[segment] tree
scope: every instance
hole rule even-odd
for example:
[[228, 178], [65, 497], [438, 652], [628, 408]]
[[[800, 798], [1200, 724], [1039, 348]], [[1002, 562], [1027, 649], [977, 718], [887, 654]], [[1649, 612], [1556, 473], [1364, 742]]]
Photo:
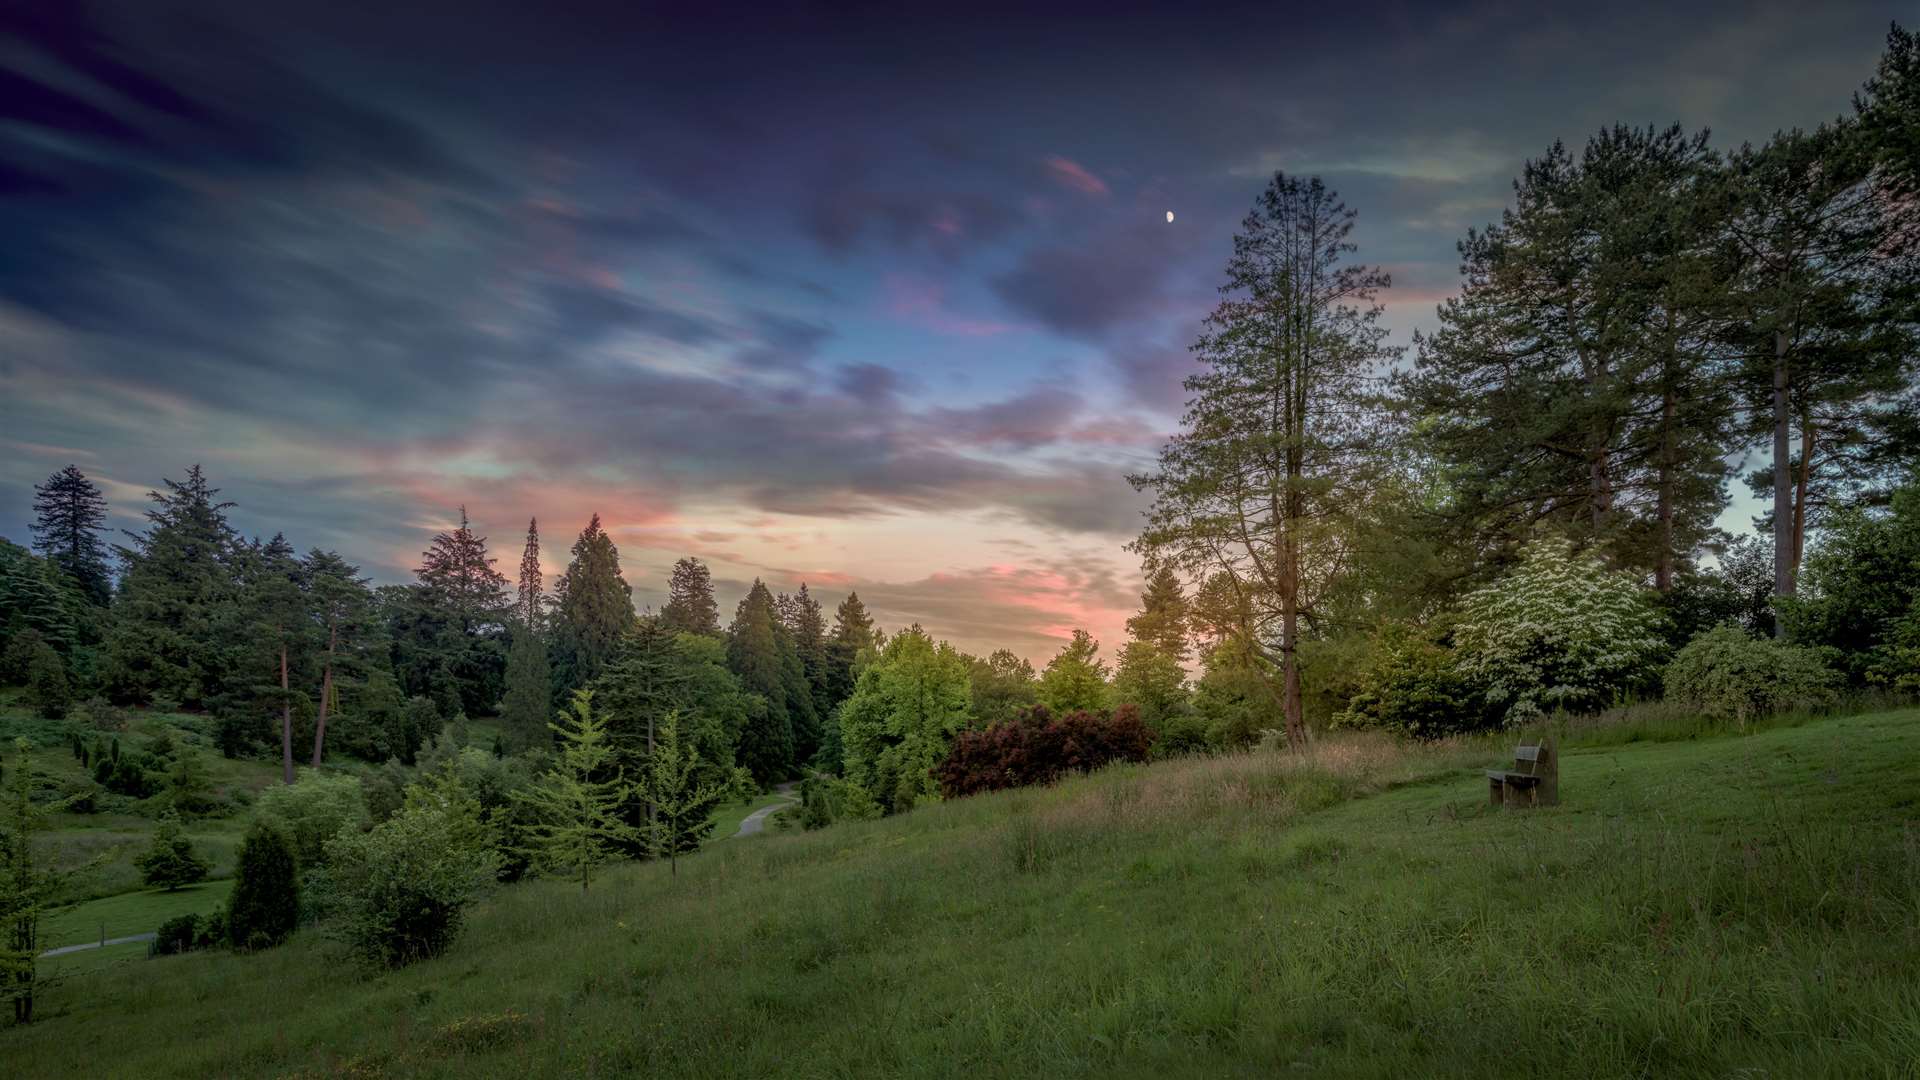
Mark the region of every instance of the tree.
[[232, 948], [249, 951], [279, 944], [292, 934], [298, 923], [300, 896], [297, 862], [291, 845], [276, 824], [257, 819], [247, 832], [238, 857], [235, 881], [226, 909], [228, 938]]
[[528, 853], [547, 867], [578, 875], [584, 893], [595, 869], [614, 858], [619, 845], [636, 842], [640, 833], [621, 818], [621, 809], [632, 789], [615, 760], [604, 719], [594, 713], [592, 690], [574, 691], [570, 711], [562, 714], [562, 723], [548, 725], [559, 743], [553, 765], [526, 790], [513, 793], [531, 812], [533, 819], [523, 829]]
[[889, 813], [901, 812], [921, 802], [939, 798], [932, 770], [948, 753], [955, 733], [966, 727], [970, 708], [970, 673], [965, 659], [947, 643], [936, 644], [917, 624], [894, 636], [860, 673], [854, 692], [841, 707], [839, 715], [846, 779], [866, 790]]
[[415, 572], [420, 582], [430, 590], [436, 602], [451, 612], [461, 632], [470, 635], [497, 625], [506, 606], [505, 594], [506, 578], [494, 568], [495, 559], [487, 554], [486, 539], [472, 532], [465, 506], [459, 508], [459, 525], [454, 531], [436, 534], [429, 549], [422, 554], [422, 566]]
[[136, 862], [145, 885], [161, 887], [168, 892], [204, 880], [210, 869], [209, 864], [195, 853], [190, 840], [184, 833], [178, 814], [171, 810], [162, 814], [157, 824], [150, 847]]
[[647, 830], [647, 847], [652, 857], [668, 857], [671, 873], [677, 876], [677, 853], [695, 849], [712, 829], [711, 814], [720, 801], [738, 785], [702, 780], [702, 757], [690, 739], [683, 737], [678, 710], [668, 712], [658, 727], [654, 744], [636, 787], [653, 812]]
[[4, 793], [0, 795], [0, 933], [4, 933], [4, 945], [0, 947], [0, 990], [12, 1004], [15, 1024], [31, 1022], [35, 998], [40, 921], [72, 873], [49, 870], [35, 845], [34, 835], [52, 828], [50, 819], [82, 797], [78, 793], [49, 803], [35, 803], [33, 796], [35, 779], [30, 760], [32, 745], [26, 738], [14, 739], [14, 763], [6, 770]]
[[326, 842], [344, 830], [360, 831], [369, 824], [369, 814], [363, 786], [354, 775], [308, 771], [296, 785], [270, 786], [259, 793], [255, 812], [257, 820], [270, 824], [286, 842], [301, 870], [311, 870], [324, 864]]
[[1010, 720], [1039, 701], [1039, 689], [1036, 674], [1030, 662], [1006, 649], [998, 649], [984, 659], [970, 658], [972, 714], [978, 726], [986, 726]]
[[520, 566], [516, 607], [516, 617], [520, 626], [530, 632], [538, 633], [541, 627], [544, 608], [543, 593], [544, 576], [540, 561], [540, 547], [536, 518], [530, 518], [526, 541]]
[[675, 562], [668, 584], [668, 600], [659, 614], [668, 630], [718, 636], [720, 632], [718, 603], [715, 598], [709, 569], [697, 559], [686, 557]]
[[385, 822], [364, 833], [344, 833], [327, 841], [329, 870], [324, 880], [330, 933], [346, 943], [361, 960], [377, 966], [396, 967], [442, 954], [459, 934], [466, 909], [493, 883], [500, 864], [477, 802], [442, 784], [410, 788], [405, 805]]
[[161, 694], [190, 707], [204, 706], [237, 689], [229, 646], [244, 634], [238, 597], [237, 540], [224, 515], [233, 503], [221, 501], [197, 464], [183, 481], [163, 480], [167, 491], [148, 493], [156, 508], [147, 511], [148, 530], [130, 536], [130, 546], [118, 548], [124, 567], [107, 642], [105, 682], [108, 695], [119, 702], [144, 701]]
[[525, 745], [542, 732], [549, 707], [552, 681], [545, 642], [537, 631], [523, 623], [517, 623], [512, 631], [512, 642], [509, 650], [504, 695], [500, 708], [502, 722], [520, 744]]
[[596, 513], [572, 547], [573, 559], [556, 586], [554, 622], [555, 680], [562, 693], [586, 686], [600, 675], [635, 618], [630, 587], [621, 576], [617, 549], [603, 529]]
[[766, 703], [764, 711], [749, 718], [748, 730], [743, 735], [741, 753], [758, 781], [765, 783], [786, 778], [793, 771], [796, 738], [790, 694], [794, 689], [787, 661], [791, 649], [778, 622], [773, 594], [757, 579], [739, 604], [728, 637], [728, 667], [739, 677], [743, 689], [759, 695]]
[[1155, 494], [1147, 526], [1134, 547], [1157, 565], [1167, 565], [1195, 580], [1220, 579], [1234, 595], [1237, 618], [1224, 626], [1248, 650], [1270, 660], [1281, 676], [1273, 691], [1283, 710], [1289, 741], [1299, 747], [1305, 739], [1297, 653], [1305, 617], [1341, 566], [1344, 516], [1364, 482], [1382, 424], [1369, 407], [1374, 367], [1396, 353], [1384, 346], [1375, 294], [1390, 283], [1385, 273], [1346, 262], [1355, 214], [1320, 182], [1276, 174], [1237, 234], [1223, 294], [1194, 350], [1205, 368], [1184, 382], [1192, 398], [1181, 432], [1161, 453], [1157, 472], [1131, 478], [1136, 486]]
[[1117, 705], [1134, 705], [1147, 728], [1163, 738], [1172, 723], [1189, 711], [1189, 694], [1186, 684], [1186, 673], [1178, 658], [1156, 643], [1146, 640], [1135, 640], [1127, 643], [1121, 650], [1111, 690], [1111, 698]]
[[278, 693], [268, 690], [265, 695], [274, 699], [279, 709], [284, 784], [293, 784], [295, 780], [292, 668], [309, 647], [313, 629], [308, 617], [304, 569], [283, 535], [276, 534], [267, 544], [254, 544], [243, 564], [244, 605], [256, 628], [250, 640], [266, 646], [278, 666]]
[[368, 669], [363, 646], [378, 635], [372, 594], [368, 588], [368, 580], [336, 553], [314, 549], [305, 558], [300, 575], [306, 587], [310, 606], [325, 644], [321, 660], [322, 673], [311, 765], [315, 769], [322, 765], [329, 717], [337, 698], [336, 675], [361, 673]]
[[1189, 607], [1179, 575], [1171, 566], [1154, 567], [1148, 578], [1146, 591], [1141, 595], [1141, 610], [1127, 620], [1127, 630], [1134, 639], [1151, 644], [1183, 665], [1189, 657]]
[[1873, 153], [1888, 200], [1911, 208], [1914, 199], [1920, 198], [1920, 36], [1893, 23], [1889, 31], [1886, 49], [1874, 74], [1854, 98], [1855, 107]]
[[827, 672], [828, 697], [836, 707], [850, 696], [860, 669], [868, 658], [879, 646], [879, 634], [870, 615], [855, 591], [850, 593], [837, 607], [834, 626], [828, 643]]
[[1103, 712], [1109, 707], [1111, 692], [1108, 682], [1109, 670], [1099, 656], [1099, 644], [1086, 630], [1076, 629], [1071, 639], [1041, 672], [1038, 683], [1038, 698], [1053, 713], [1064, 714], [1077, 711]]
[[28, 699], [43, 717], [56, 720], [65, 717], [72, 702], [73, 695], [65, 663], [57, 652], [42, 639], [33, 643], [27, 666]]
[[794, 595], [783, 594], [776, 599], [776, 607], [780, 620], [800, 664], [801, 673], [811, 705], [811, 722], [804, 737], [796, 731], [796, 755], [800, 761], [810, 760], [818, 750], [820, 722], [829, 716], [840, 699], [833, 696], [827, 628], [821, 606], [809, 593], [807, 584], [803, 581]]
[[1886, 510], [1852, 507], [1834, 514], [1806, 556], [1803, 593], [1782, 604], [1780, 614], [1794, 643], [1839, 649], [1849, 677], [1857, 685], [1876, 685], [1901, 690], [1920, 689], [1920, 594], [1920, 478], [1897, 490]]
[[34, 507], [36, 518], [31, 527], [35, 548], [82, 586], [84, 594], [96, 604], [104, 606], [111, 599], [112, 583], [106, 548], [99, 535], [105, 531], [107, 503], [102, 491], [74, 465], [70, 464], [35, 487]]

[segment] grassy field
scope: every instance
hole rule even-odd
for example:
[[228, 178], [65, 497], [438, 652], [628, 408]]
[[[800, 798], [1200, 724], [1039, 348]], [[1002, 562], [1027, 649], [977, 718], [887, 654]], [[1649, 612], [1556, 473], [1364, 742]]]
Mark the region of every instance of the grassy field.
[[[771, 806], [782, 806], [793, 805], [792, 800], [776, 794], [766, 793], [744, 802], [725, 804], [715, 811], [712, 820], [716, 823], [710, 839], [716, 841], [733, 837], [746, 817], [758, 810]], [[772, 818], [777, 815], [770, 815], [766, 822], [768, 829], [772, 829]]]
[[1305, 758], [1269, 753], [1121, 768], [1057, 786], [938, 804], [895, 819], [714, 847], [679, 864], [623, 866], [584, 893], [562, 882], [537, 882], [500, 890], [449, 955], [398, 972], [356, 974], [315, 934], [260, 955], [199, 954], [120, 966], [52, 989], [32, 1027], [0, 1032], [0, 1054], [14, 1076], [1275, 1076], [1915, 1077], [1920, 1061], [1920, 712], [1829, 719], [1740, 736], [1685, 738], [1678, 724], [1566, 754], [1561, 808], [1523, 813], [1487, 809], [1478, 771], [1500, 753], [1484, 741], [1414, 752], [1371, 737], [1326, 738]]

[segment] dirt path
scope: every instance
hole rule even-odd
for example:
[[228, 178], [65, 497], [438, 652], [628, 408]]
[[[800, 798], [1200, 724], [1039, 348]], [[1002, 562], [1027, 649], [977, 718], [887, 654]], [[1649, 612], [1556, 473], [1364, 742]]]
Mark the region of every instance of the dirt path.
[[797, 786], [796, 782], [787, 782], [776, 786], [775, 793], [783, 798], [785, 802], [756, 810], [742, 821], [734, 837], [743, 837], [762, 832], [767, 817], [798, 802], [799, 798], [792, 793]]
[[146, 933], [108, 939], [103, 942], [99, 941], [61, 947], [42, 952], [40, 958], [54, 957], [96, 948], [130, 943], [150, 941], [156, 937], [156, 933]]

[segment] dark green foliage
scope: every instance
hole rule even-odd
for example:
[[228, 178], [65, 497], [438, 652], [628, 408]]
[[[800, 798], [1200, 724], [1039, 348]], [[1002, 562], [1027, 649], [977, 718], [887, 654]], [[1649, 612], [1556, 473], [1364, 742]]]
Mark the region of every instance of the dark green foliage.
[[74, 582], [95, 605], [105, 605], [111, 597], [112, 583], [107, 557], [107, 548], [100, 536], [106, 529], [107, 503], [99, 488], [71, 463], [35, 487], [34, 509], [37, 517], [32, 526], [35, 547]]
[[1026, 709], [1038, 703], [1039, 688], [1036, 673], [1030, 662], [1006, 649], [999, 649], [984, 659], [970, 657], [972, 712], [976, 724], [983, 727], [1013, 719]]
[[26, 550], [0, 538], [0, 683], [24, 683], [35, 642], [45, 643], [74, 665], [91, 662], [91, 643], [97, 639], [101, 614], [88, 603], [78, 586], [49, 560], [35, 557]]
[[59, 719], [65, 717], [74, 697], [63, 659], [49, 645], [42, 641], [34, 648], [27, 665], [28, 699], [44, 718]]
[[248, 830], [239, 853], [234, 885], [225, 911], [228, 943], [236, 949], [251, 950], [280, 944], [296, 929], [300, 908], [299, 874], [291, 844], [276, 825], [258, 820]]
[[1389, 623], [1378, 629], [1371, 642], [1357, 689], [1347, 709], [1334, 718], [1335, 724], [1379, 727], [1417, 738], [1436, 738], [1497, 727], [1498, 714], [1487, 705], [1483, 687], [1460, 671], [1445, 638], [1445, 628]]
[[773, 595], [758, 579], [739, 604], [728, 637], [728, 666], [738, 677], [744, 690], [759, 695], [765, 705], [750, 712], [741, 743], [740, 758], [762, 784], [784, 779], [794, 771], [796, 737], [792, 694], [804, 688], [792, 685], [791, 646], [779, 624]]
[[1815, 709], [1829, 702], [1840, 679], [1828, 666], [1822, 650], [1756, 638], [1736, 626], [1724, 625], [1704, 632], [1683, 647], [1665, 669], [1664, 687], [1668, 700], [1696, 708], [1711, 718], [1736, 721], [1743, 728], [1751, 722], [1791, 709]]
[[327, 842], [329, 869], [323, 880], [329, 932], [344, 941], [363, 962], [382, 967], [396, 967], [442, 954], [461, 931], [466, 910], [493, 881], [499, 864], [477, 804], [442, 785], [418, 792], [398, 813], [369, 832], [344, 834]]
[[540, 545], [536, 518], [530, 518], [520, 567], [514, 616], [515, 623], [522, 630], [538, 633], [544, 629], [545, 599], [543, 594], [544, 576], [540, 560]]
[[513, 628], [505, 680], [505, 692], [500, 708], [501, 721], [513, 735], [515, 744], [521, 746], [539, 745], [544, 742], [552, 682], [545, 643], [539, 634], [521, 623]]
[[375, 591], [376, 602], [389, 642], [391, 668], [404, 696], [430, 696], [444, 715], [486, 715], [501, 701], [506, 663], [506, 625], [512, 618], [504, 576], [495, 570], [484, 539], [473, 532], [463, 506], [457, 529], [436, 535], [417, 570], [418, 585], [384, 587]]
[[715, 598], [709, 569], [697, 559], [688, 557], [677, 560], [671, 574], [668, 586], [668, 599], [660, 613], [661, 620], [669, 630], [716, 636], [720, 634], [719, 609]]
[[634, 618], [630, 587], [621, 576], [617, 549], [603, 529], [596, 513], [572, 547], [573, 559], [556, 585], [553, 619], [552, 673], [556, 698], [564, 700], [572, 691], [589, 685], [607, 667]]
[[786, 662], [789, 699], [794, 703], [795, 745], [796, 760], [805, 763], [816, 759], [821, 744], [823, 724], [841, 700], [834, 697], [827, 630], [821, 607], [810, 595], [804, 581], [795, 595], [781, 594], [776, 601], [776, 608], [790, 654]]
[[860, 669], [879, 644], [879, 635], [870, 616], [856, 592], [851, 592], [837, 607], [834, 626], [828, 643], [827, 696], [836, 708], [851, 695]]
[[1789, 640], [1797, 644], [1831, 647], [1844, 654], [1843, 665], [1852, 683], [1920, 690], [1920, 480], [1898, 489], [1886, 511], [1854, 509], [1836, 513], [1807, 557], [1801, 579], [1801, 595], [1783, 604], [1782, 618]]
[[145, 885], [164, 888], [169, 891], [204, 880], [211, 866], [196, 854], [188, 837], [184, 834], [178, 814], [169, 812], [162, 815], [157, 825], [149, 849], [136, 860]]
[[135, 754], [119, 755], [117, 739], [111, 754], [96, 761], [93, 774], [95, 781], [109, 792], [135, 799], [144, 799], [156, 793], [158, 789], [143, 760]]
[[1679, 575], [1662, 601], [1666, 639], [1675, 650], [1705, 631], [1726, 622], [1738, 625], [1756, 636], [1770, 637], [1774, 634], [1773, 589], [1773, 556], [1771, 544], [1765, 537], [1744, 536], [1737, 538], [1723, 550], [1717, 567], [1692, 571]]
[[198, 947], [203, 933], [202, 919], [199, 915], [188, 913], [168, 919], [157, 928], [152, 947], [153, 955], [160, 956], [182, 954]]

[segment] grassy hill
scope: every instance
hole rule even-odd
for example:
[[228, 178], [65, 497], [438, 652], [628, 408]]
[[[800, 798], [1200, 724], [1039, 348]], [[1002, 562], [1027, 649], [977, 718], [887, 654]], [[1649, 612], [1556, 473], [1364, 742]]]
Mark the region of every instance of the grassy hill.
[[316, 934], [258, 956], [199, 954], [126, 965], [51, 989], [33, 1026], [0, 1033], [9, 1076], [392, 1075], [977, 1076], [1913, 1076], [1920, 1057], [1920, 712], [1828, 719], [1751, 735], [1574, 748], [1562, 764], [1563, 807], [1527, 813], [1488, 810], [1477, 768], [1500, 756], [1491, 742], [1414, 753], [1374, 738], [1325, 739], [1308, 761], [1269, 753], [1118, 769], [1058, 786], [939, 804], [895, 819], [713, 847], [679, 866], [624, 866], [584, 893], [562, 882], [537, 882], [500, 890], [449, 956], [397, 972], [354, 975]]

